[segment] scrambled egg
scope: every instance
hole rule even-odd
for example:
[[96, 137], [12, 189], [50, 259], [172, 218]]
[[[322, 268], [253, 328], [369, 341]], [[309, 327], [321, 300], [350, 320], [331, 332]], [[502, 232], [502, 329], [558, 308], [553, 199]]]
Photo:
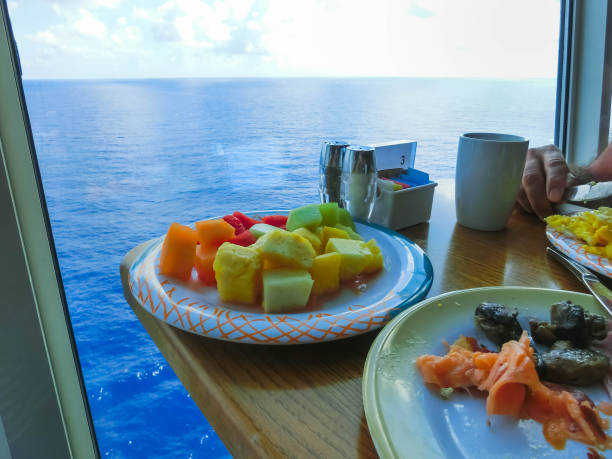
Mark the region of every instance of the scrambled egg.
[[551, 215], [545, 219], [547, 224], [558, 231], [571, 237], [582, 240], [587, 243], [583, 247], [585, 251], [609, 258], [612, 258], [612, 208], [606, 207], [600, 207], [599, 209], [591, 211], [586, 211], [572, 216], [558, 215]]

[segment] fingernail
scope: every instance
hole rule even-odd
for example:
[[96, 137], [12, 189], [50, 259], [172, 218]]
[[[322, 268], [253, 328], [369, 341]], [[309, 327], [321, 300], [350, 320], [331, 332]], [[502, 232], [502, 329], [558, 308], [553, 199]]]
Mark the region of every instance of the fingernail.
[[558, 201], [562, 198], [563, 192], [564, 191], [558, 188], [556, 188], [551, 190], [550, 191], [549, 196], [549, 200], [554, 201]]

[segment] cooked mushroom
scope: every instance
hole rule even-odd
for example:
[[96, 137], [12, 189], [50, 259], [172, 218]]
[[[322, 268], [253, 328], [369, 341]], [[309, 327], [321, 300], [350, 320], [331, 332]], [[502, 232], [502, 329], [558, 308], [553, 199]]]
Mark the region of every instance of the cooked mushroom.
[[610, 367], [610, 362], [607, 356], [597, 351], [573, 347], [571, 341], [560, 341], [555, 342], [548, 352], [538, 353], [536, 357], [536, 366], [538, 373], [542, 379], [556, 383], [582, 385], [589, 385], [601, 382], [609, 371]]
[[504, 343], [511, 340], [518, 340], [522, 333], [522, 329], [517, 319], [518, 311], [513, 311], [500, 304], [495, 303], [483, 302], [475, 309], [475, 321], [477, 326], [480, 327], [488, 338], [495, 343], [500, 346]]
[[552, 304], [550, 314], [550, 323], [532, 320], [530, 322], [531, 333], [536, 342], [543, 344], [549, 345], [558, 340], [570, 340], [574, 345], [582, 347], [594, 340], [603, 340], [607, 335], [608, 331], [607, 320], [601, 316], [587, 312], [579, 305], [575, 304], [569, 301]]

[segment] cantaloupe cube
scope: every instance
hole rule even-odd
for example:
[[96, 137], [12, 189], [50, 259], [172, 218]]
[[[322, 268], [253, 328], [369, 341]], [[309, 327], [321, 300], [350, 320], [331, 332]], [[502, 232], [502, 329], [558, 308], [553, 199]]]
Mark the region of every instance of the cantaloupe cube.
[[211, 247], [219, 247], [222, 243], [230, 240], [235, 237], [235, 231], [234, 227], [222, 219], [215, 220], [208, 220], [200, 221], [195, 224], [197, 234], [200, 245]]
[[191, 278], [194, 262], [197, 239], [197, 234], [193, 229], [175, 222], [171, 224], [166, 235], [161, 249], [159, 270], [160, 274], [172, 277], [186, 281]]
[[269, 260], [274, 262], [279, 266], [307, 269], [311, 267], [314, 258], [316, 254], [309, 241], [300, 235], [288, 231], [278, 230], [267, 233], [260, 237], [256, 243], [251, 246], [260, 254], [263, 260]]
[[301, 269], [277, 269], [263, 272], [263, 308], [266, 313], [280, 313], [305, 307], [308, 301], [313, 284], [313, 281], [308, 271]]
[[380, 270], [384, 267], [383, 256], [379, 247], [374, 239], [370, 239], [366, 244], [366, 245], [372, 254], [372, 257], [368, 264], [364, 268], [362, 272], [365, 273], [372, 273]]
[[216, 284], [215, 273], [213, 267], [214, 260], [218, 249], [217, 247], [212, 247], [199, 244], [196, 249], [195, 262], [195, 267], [199, 280], [205, 284], [211, 286], [215, 286]]
[[327, 246], [328, 240], [331, 238], [337, 238], [350, 239], [350, 238], [347, 232], [343, 230], [337, 228], [324, 226], [321, 231], [320, 237], [322, 250], [323, 252]]
[[311, 204], [294, 209], [290, 211], [286, 226], [288, 231], [292, 231], [300, 227], [305, 227], [313, 229], [321, 224], [322, 216], [319, 208], [319, 204]]
[[245, 247], [226, 242], [220, 246], [215, 257], [213, 265], [218, 290], [220, 298], [224, 301], [252, 304], [256, 302], [259, 296], [261, 289], [261, 263], [259, 255], [256, 250], [249, 247]]
[[319, 295], [336, 291], [339, 289], [339, 274], [341, 259], [341, 255], [336, 252], [332, 252], [322, 255], [316, 256], [311, 267], [310, 272], [314, 283], [312, 289], [312, 294]]
[[296, 234], [298, 234], [308, 240], [317, 254], [321, 252], [321, 241], [319, 237], [315, 233], [304, 227], [301, 227], [293, 231]]
[[362, 271], [368, 264], [373, 256], [370, 250], [363, 241], [347, 239], [331, 238], [328, 242], [325, 251], [326, 253], [335, 252], [339, 253], [341, 257], [340, 272], [340, 279], [345, 280], [353, 278], [362, 272]]

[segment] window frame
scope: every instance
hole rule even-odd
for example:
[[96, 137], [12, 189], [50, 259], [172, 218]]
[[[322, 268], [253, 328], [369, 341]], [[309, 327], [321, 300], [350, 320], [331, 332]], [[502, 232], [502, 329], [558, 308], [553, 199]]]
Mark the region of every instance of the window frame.
[[[555, 143], [564, 153], [569, 163], [585, 166], [592, 162], [608, 144], [612, 90], [612, 0], [591, 1], [581, 0], [561, 0], [561, 17], [559, 59], [557, 82], [557, 103], [556, 112]], [[592, 109], [599, 106], [599, 111]]]
[[[13, 344], [26, 346], [29, 353], [27, 362], [16, 362], [8, 348], [0, 350], [5, 372], [18, 369], [11, 384], [20, 384], [20, 390], [7, 392], [16, 397], [23, 418], [27, 416], [29, 431], [44, 432], [52, 427], [64, 433], [65, 439], [54, 438], [54, 442], [36, 441], [32, 438], [20, 443], [18, 455], [26, 457], [64, 457], [67, 450], [71, 457], [100, 457], [75, 344], [48, 215], [22, 84], [19, 60], [5, 0], [0, 0], [0, 117], [0, 183], [7, 185], [0, 189], [4, 212], [3, 231], [0, 249], [8, 253], [6, 244], [8, 240], [18, 241], [13, 258], [4, 259], [3, 271], [9, 272], [9, 263], [14, 261], [24, 267], [23, 275], [0, 277], [0, 290], [14, 293], [13, 301], [0, 304], [5, 316], [29, 313], [29, 320], [19, 321], [23, 327], [17, 334], [27, 339]], [[51, 394], [47, 409], [20, 403], [26, 397], [37, 397], [41, 392]], [[0, 324], [0, 333], [16, 335], [10, 320]], [[18, 440], [17, 433], [13, 437], [11, 425], [4, 424], [9, 446]], [[32, 379], [31, 375], [43, 375], [43, 378]], [[32, 345], [40, 339], [41, 347]]]

